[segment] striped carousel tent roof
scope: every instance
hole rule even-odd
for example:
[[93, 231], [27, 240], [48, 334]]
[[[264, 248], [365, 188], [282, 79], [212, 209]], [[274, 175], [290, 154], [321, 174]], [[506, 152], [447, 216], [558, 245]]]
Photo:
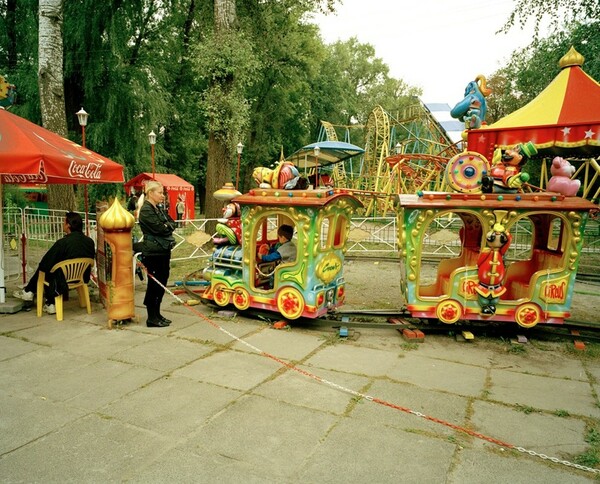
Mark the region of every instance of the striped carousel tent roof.
[[534, 99], [523, 107], [490, 125], [468, 132], [468, 150], [479, 152], [490, 157], [495, 147], [505, 149], [516, 144], [530, 141], [534, 143], [541, 155], [586, 156], [600, 156], [600, 84], [582, 70], [584, 58], [572, 47], [559, 63], [561, 71], [549, 85]]

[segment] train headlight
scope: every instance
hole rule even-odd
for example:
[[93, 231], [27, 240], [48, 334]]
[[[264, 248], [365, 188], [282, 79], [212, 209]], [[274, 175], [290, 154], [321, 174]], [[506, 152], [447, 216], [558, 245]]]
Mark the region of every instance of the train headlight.
[[339, 301], [343, 301], [345, 296], [345, 287], [343, 286], [339, 286], [337, 290], [337, 300]]
[[323, 304], [324, 300], [324, 295], [322, 292], [318, 294], [316, 299], [317, 305], [317, 306], [321, 306]]

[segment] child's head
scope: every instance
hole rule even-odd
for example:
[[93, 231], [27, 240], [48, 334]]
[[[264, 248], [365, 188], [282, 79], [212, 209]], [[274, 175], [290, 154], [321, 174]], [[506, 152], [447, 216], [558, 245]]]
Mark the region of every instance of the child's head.
[[292, 226], [284, 224], [278, 228], [278, 233], [277, 231], [278, 236], [280, 236], [285, 237], [288, 241], [292, 239], [294, 230]]

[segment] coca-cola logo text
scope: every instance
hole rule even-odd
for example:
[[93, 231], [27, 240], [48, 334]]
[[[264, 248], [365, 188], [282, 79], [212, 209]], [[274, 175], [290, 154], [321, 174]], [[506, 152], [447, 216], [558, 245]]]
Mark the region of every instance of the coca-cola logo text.
[[102, 174], [101, 170], [102, 166], [100, 163], [79, 163], [75, 160], [72, 160], [69, 166], [68, 172], [70, 177], [77, 178], [82, 178], [90, 180], [97, 180], [101, 179]]

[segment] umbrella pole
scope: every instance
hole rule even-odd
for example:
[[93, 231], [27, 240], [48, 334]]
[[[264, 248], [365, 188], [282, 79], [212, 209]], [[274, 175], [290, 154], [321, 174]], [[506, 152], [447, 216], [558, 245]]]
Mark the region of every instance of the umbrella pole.
[[0, 285], [0, 304], [4, 304], [6, 301], [5, 273], [4, 269], [5, 265], [4, 254], [4, 245], [3, 222], [3, 201], [2, 184], [0, 181]]
[[87, 184], [84, 184], [84, 195], [85, 201], [84, 199], [85, 209], [85, 217], [86, 235], [89, 236], [89, 211], [88, 192], [88, 188]]

